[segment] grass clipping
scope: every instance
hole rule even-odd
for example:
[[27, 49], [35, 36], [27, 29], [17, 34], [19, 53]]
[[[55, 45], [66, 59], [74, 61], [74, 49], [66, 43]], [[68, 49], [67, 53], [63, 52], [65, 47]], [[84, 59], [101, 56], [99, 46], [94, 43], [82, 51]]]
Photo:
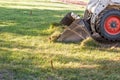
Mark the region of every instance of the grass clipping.
[[90, 37], [87, 38], [81, 42], [80, 46], [82, 49], [91, 48], [99, 47], [100, 45], [94, 40]]
[[58, 38], [59, 38], [61, 34], [64, 30], [63, 26], [61, 24], [57, 23], [52, 23], [50, 26], [49, 30], [52, 30], [52, 34], [50, 35], [49, 40], [51, 42], [56, 42]]

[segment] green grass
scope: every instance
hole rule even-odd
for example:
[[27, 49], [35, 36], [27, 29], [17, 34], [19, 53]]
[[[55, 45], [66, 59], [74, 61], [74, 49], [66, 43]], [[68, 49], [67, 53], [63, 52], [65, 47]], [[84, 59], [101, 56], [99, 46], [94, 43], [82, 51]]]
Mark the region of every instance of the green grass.
[[[96, 45], [91, 41], [85, 42], [83, 47], [82, 48], [80, 43], [50, 43], [48, 39], [48, 38], [53, 32], [54, 31], [49, 29], [49, 25], [54, 22], [59, 22], [62, 17], [68, 12], [73, 11], [81, 15], [83, 15], [84, 10], [85, 9], [79, 6], [60, 3], [53, 3], [48, 1], [40, 0], [22, 0], [24, 1], [18, 0], [1, 0], [0, 3], [0, 80], [120, 80], [120, 48], [102, 48]], [[53, 63], [53, 67], [52, 68], [51, 63]], [[89, 43], [91, 42], [94, 44], [93, 45]]]

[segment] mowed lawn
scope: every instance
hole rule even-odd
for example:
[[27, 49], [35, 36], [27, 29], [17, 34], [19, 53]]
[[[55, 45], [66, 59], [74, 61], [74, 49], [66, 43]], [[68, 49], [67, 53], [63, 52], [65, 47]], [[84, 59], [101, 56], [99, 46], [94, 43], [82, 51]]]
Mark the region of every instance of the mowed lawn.
[[93, 41], [89, 41], [85, 43], [81, 47], [81, 43], [69, 43], [49, 42], [48, 38], [54, 31], [54, 29], [50, 29], [49, 27], [51, 23], [55, 22], [59, 22], [62, 17], [68, 12], [73, 11], [77, 13], [78, 14], [83, 15], [84, 9], [86, 8], [76, 5], [67, 4], [59, 3], [54, 3], [46, 0], [0, 0], [0, 80], [120, 80], [120, 48], [103, 48], [90, 43]]

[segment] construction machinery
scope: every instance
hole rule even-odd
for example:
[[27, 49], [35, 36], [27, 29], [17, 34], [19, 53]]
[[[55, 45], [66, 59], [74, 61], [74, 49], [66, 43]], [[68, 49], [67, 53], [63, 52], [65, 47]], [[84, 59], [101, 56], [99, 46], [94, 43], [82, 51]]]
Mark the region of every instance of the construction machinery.
[[[60, 40], [62, 41], [61, 39], [65, 38], [65, 32], [66, 34], [68, 30], [73, 32], [71, 33], [71, 34], [68, 35], [71, 36], [72, 34], [73, 33], [76, 34], [82, 31], [77, 29], [78, 28], [72, 28], [75, 27], [73, 24], [77, 24], [78, 26], [83, 28], [84, 27], [85, 32], [91, 36], [95, 33], [99, 34], [99, 36], [105, 40], [110, 41], [119, 41], [120, 39], [120, 0], [90, 0], [87, 6], [85, 11], [84, 16], [82, 19], [77, 15], [73, 13], [69, 13], [61, 20], [61, 24], [67, 25], [68, 27], [67, 31], [64, 31], [60, 38], [59, 37], [59, 42]], [[72, 39], [76, 40], [77, 36], [80, 37], [79, 34], [74, 38], [72, 38]], [[80, 34], [82, 35], [85, 33]], [[80, 40], [79, 38], [78, 41]]]

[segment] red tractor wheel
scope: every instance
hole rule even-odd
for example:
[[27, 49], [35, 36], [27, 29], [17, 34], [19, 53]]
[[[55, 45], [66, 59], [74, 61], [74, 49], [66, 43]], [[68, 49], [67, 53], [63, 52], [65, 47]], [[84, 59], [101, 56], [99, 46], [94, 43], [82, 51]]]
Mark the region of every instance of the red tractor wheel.
[[111, 10], [107, 10], [101, 13], [99, 19], [97, 20], [98, 22], [96, 23], [98, 23], [96, 27], [97, 27], [98, 30], [97, 30], [102, 37], [108, 40], [113, 41], [120, 39], [120, 10], [113, 9]]
[[115, 35], [120, 33], [120, 16], [110, 16], [105, 20], [104, 27], [106, 32], [112, 35]]

